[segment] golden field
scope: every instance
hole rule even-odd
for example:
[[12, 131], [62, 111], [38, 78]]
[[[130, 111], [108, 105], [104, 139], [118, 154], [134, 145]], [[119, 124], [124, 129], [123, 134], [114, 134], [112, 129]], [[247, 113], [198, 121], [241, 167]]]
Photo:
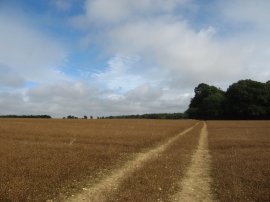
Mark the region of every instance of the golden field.
[[188, 167], [191, 162], [191, 156], [194, 152], [196, 150], [199, 138], [201, 127], [202, 129], [202, 122], [193, 129], [193, 130], [186, 134], [182, 136], [160, 155], [159, 155], [157, 159], [154, 159], [146, 163], [144, 167], [126, 178], [116, 192], [109, 198], [108, 202], [121, 201], [121, 202], [128, 201], [173, 201], [173, 195], [178, 192], [181, 188], [178, 183], [183, 178]]
[[141, 152], [162, 142], [185, 128], [193, 125], [194, 121], [165, 121], [143, 120], [56, 120], [50, 119], [46, 120], [30, 119], [0, 119], [0, 159], [1, 163], [0, 168], [0, 201], [44, 201], [48, 199], [59, 199], [77, 192], [87, 183], [96, 181], [115, 167], [119, 166], [128, 159], [132, 158], [134, 153]]
[[[141, 167], [136, 168], [121, 180], [118, 187], [108, 196], [106, 201], [174, 201], [172, 197], [182, 189], [179, 183], [184, 177], [191, 163], [191, 159], [198, 147], [198, 143], [203, 123], [202, 121], [188, 120], [76, 120], [38, 119], [0, 119], [0, 201], [44, 201], [48, 200], [61, 201], [65, 200], [71, 196], [81, 192], [86, 187], [93, 186], [122, 167], [128, 162], [135, 158], [137, 154], [146, 153], [163, 144], [184, 130], [193, 126], [198, 123], [193, 129], [176, 139], [163, 151], [155, 158], [145, 161]], [[210, 171], [211, 181], [211, 193], [216, 201], [270, 201], [270, 121], [207, 121], [209, 154], [211, 155]]]
[[270, 201], [270, 121], [209, 121], [208, 123], [209, 137], [209, 147], [212, 158], [212, 175], [214, 182], [212, 189], [216, 196], [221, 201]]

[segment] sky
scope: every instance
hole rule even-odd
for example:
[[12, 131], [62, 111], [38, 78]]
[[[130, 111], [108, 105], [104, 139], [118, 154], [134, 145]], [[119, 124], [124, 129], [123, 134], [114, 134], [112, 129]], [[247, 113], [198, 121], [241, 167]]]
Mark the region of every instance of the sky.
[[205, 83], [219, 87], [225, 90], [233, 83], [241, 79], [251, 79], [263, 82], [270, 80], [270, 28], [269, 24], [270, 16], [270, 0], [135, 0], [0, 0], [0, 114], [4, 115], [9, 114], [47, 114], [57, 118], [69, 115], [82, 116], [102, 116], [131, 114], [184, 112], [188, 107], [190, 100], [194, 95], [194, 88], [201, 83]]

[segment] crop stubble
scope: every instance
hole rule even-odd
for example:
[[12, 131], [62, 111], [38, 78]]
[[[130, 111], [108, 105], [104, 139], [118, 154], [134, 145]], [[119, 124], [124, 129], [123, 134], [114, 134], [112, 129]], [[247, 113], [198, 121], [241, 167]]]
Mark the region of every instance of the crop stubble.
[[189, 166], [184, 178], [180, 180], [181, 187], [181, 191], [174, 195], [174, 200], [183, 202], [198, 201], [212, 202], [214, 199], [210, 190], [212, 181], [210, 174], [211, 158], [209, 154], [208, 143], [208, 132], [206, 123], [204, 122], [203, 128], [200, 132], [200, 136], [198, 146], [195, 152], [192, 156], [192, 160], [190, 166]]
[[185, 128], [189, 127], [194, 124], [194, 121], [165, 121], [143, 120], [51, 120], [21, 119], [0, 119], [0, 158], [1, 162], [0, 167], [0, 200], [3, 201], [44, 201], [48, 199], [53, 199], [60, 200], [77, 192], [88, 184], [95, 183], [104, 176], [108, 175], [111, 170], [120, 166], [125, 162], [133, 157], [135, 153], [147, 151], [150, 148], [163, 142]]
[[158, 155], [158, 157], [145, 163], [143, 167], [134, 172], [123, 181], [121, 185], [112, 196], [108, 197], [107, 201], [110, 202], [118, 201], [122, 202], [129, 201], [170, 201], [172, 196], [181, 189], [178, 182], [181, 180], [185, 173], [188, 166], [191, 162], [191, 156], [197, 148], [200, 131], [202, 125], [201, 123], [192, 130], [180, 137], [175, 141], [163, 152]]
[[270, 121], [208, 121], [209, 139], [209, 147], [212, 158], [212, 171], [211, 173], [213, 180], [212, 190], [216, 197], [221, 201], [270, 201]]
[[[172, 137], [180, 131], [193, 125], [195, 121], [165, 121], [143, 120], [51, 120], [21, 119], [0, 119], [0, 201], [44, 201], [48, 199], [60, 200], [80, 191], [84, 187], [96, 183], [105, 176], [110, 175], [112, 171], [120, 167], [130, 160], [139, 152], [145, 152]], [[270, 121], [208, 121], [210, 155], [212, 156], [211, 169], [212, 185], [211, 189], [216, 199], [223, 201], [270, 201]], [[199, 132], [199, 126], [192, 131], [175, 142], [155, 160], [147, 162], [144, 167], [131, 175], [125, 180], [111, 197], [111, 201], [139, 201], [168, 201], [170, 197], [182, 188], [175, 182], [182, 179], [191, 160], [191, 155], [198, 144]]]

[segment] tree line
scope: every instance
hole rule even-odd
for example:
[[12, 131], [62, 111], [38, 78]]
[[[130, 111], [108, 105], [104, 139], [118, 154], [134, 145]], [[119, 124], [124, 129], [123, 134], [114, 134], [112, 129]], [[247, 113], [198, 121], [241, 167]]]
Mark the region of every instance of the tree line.
[[53, 118], [51, 116], [47, 115], [0, 115], [0, 118]]
[[[81, 118], [76, 117], [78, 116], [68, 115], [67, 117], [63, 117], [63, 119], [79, 119]], [[81, 119], [88, 119], [88, 118], [85, 114]], [[89, 116], [89, 120], [90, 119], [93, 119], [93, 116]]]
[[185, 113], [189, 118], [202, 119], [270, 119], [270, 81], [264, 83], [248, 79], [249, 80], [241, 80], [229, 86], [229, 87], [225, 92], [219, 88], [203, 83], [199, 84], [194, 91], [196, 95], [192, 98], [188, 109]]
[[131, 115], [124, 115], [116, 116], [100, 117], [102, 119], [182, 119], [186, 118], [184, 113], [153, 113], [153, 114]]

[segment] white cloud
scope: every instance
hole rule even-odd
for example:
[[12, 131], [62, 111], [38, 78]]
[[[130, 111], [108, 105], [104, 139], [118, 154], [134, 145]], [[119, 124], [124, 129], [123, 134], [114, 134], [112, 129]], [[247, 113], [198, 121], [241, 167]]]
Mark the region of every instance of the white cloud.
[[1, 115], [20, 114], [29, 114], [29, 110], [28, 112], [26, 111], [29, 109], [25, 108], [25, 103], [23, 99], [23, 95], [22, 93], [0, 92], [0, 107]]
[[[128, 53], [129, 54], [142, 55], [146, 60], [150, 60], [158, 68], [162, 70], [167, 70], [171, 73], [171, 78], [167, 78], [167, 81], [171, 79], [173, 83], [179, 82], [177, 83], [184, 84], [193, 85], [201, 81], [208, 82], [214, 79], [217, 80], [223, 79], [224, 80], [239, 74], [245, 66], [246, 55], [241, 46], [239, 47], [229, 42], [223, 42], [219, 41], [213, 36], [214, 30], [212, 27], [203, 29], [198, 32], [193, 31], [185, 22], [179, 21], [172, 18], [160, 18], [146, 21], [142, 21], [131, 23], [112, 29], [109, 33], [112, 51]], [[232, 66], [234, 67], [233, 71], [228, 71]]]
[[127, 92], [126, 96], [127, 98], [128, 99], [133, 102], [138, 102], [145, 103], [149, 101], [151, 102], [156, 101], [162, 96], [162, 89], [157, 88], [153, 87], [148, 83], [144, 83], [144, 84], [137, 87]]
[[20, 75], [15, 72], [11, 70], [12, 69], [6, 66], [0, 64], [0, 86], [11, 87], [22, 87], [24, 85], [25, 81]]
[[[187, 7], [193, 2], [189, 1], [166, 1], [162, 0], [153, 2], [152, 0], [144, 1], [130, 1], [114, 0], [109, 2], [101, 0], [88, 0], [85, 7], [85, 15], [79, 16], [80, 20], [85, 23], [83, 27], [91, 27], [95, 23], [104, 30], [100, 37], [102, 40], [95, 40], [107, 53], [112, 54], [120, 53], [126, 55], [135, 55], [141, 58], [140, 64], [145, 68], [140, 68], [141, 71], [140, 76], [145, 70], [156, 68], [160, 75], [169, 77], [164, 80], [171, 84], [171, 87], [194, 86], [201, 82], [208, 82], [224, 80], [235, 80], [239, 78], [238, 76], [245, 71], [251, 52], [246, 50], [246, 43], [239, 43], [234, 39], [228, 39], [225, 41], [215, 36], [221, 34], [211, 25], [199, 29], [199, 31], [195, 31], [178, 11], [182, 7]], [[123, 84], [130, 85], [133, 81], [126, 82], [122, 72], [120, 79]], [[86, 37], [88, 39], [92, 37], [92, 33]], [[85, 40], [86, 46], [89, 40]], [[108, 70], [104, 74], [109, 75]]]
[[61, 11], [66, 11], [70, 10], [72, 6], [75, 2], [75, 0], [51, 0], [51, 2], [54, 6]]
[[89, 113], [95, 111], [97, 108], [98, 101], [100, 93], [94, 88], [84, 83], [80, 82], [72, 82], [60, 81], [55, 83], [44, 85], [38, 86], [28, 90], [26, 93], [27, 98], [27, 102], [33, 109], [29, 111], [35, 110], [38, 114], [43, 113], [50, 114], [56, 116], [62, 116], [71, 114], [74, 115], [81, 115]]
[[[229, 83], [245, 77], [254, 77], [253, 73], [258, 72], [258, 67], [263, 73], [265, 69], [258, 59], [265, 61], [262, 55], [258, 55], [260, 48], [265, 49], [270, 49], [264, 43], [268, 40], [268, 32], [259, 30], [258, 26], [267, 25], [268, 14], [267, 10], [269, 2], [261, 0], [258, 4], [253, 1], [221, 1], [218, 13], [223, 14], [221, 22], [225, 22], [235, 24], [234, 20], [239, 23], [251, 23], [255, 24], [251, 32], [244, 33], [243, 31], [238, 36], [237, 29], [231, 28], [231, 36], [226, 38], [221, 36], [224, 34], [210, 24], [195, 30], [179, 11], [180, 7], [188, 7], [191, 3], [196, 4], [190, 1], [168, 1], [167, 5], [163, 0], [153, 3], [151, 0], [147, 1], [126, 1], [116, 0], [108, 2], [101, 0], [102, 1], [89, 0], [85, 7], [86, 13], [79, 18], [85, 22], [84, 27], [91, 27], [95, 23], [104, 28], [104, 33], [100, 36], [102, 40], [96, 40], [102, 48], [111, 54], [120, 53], [128, 55], [135, 55], [142, 58], [141, 65], [149, 69], [149, 63], [162, 73], [167, 72], [167, 81], [174, 86], [194, 86], [201, 82], [222, 83], [226, 81]], [[197, 7], [199, 13], [201, 7]], [[92, 21], [92, 24], [86, 24]], [[243, 27], [239, 25], [239, 29]]]
[[[50, 114], [57, 117], [69, 115], [83, 116], [84, 114], [97, 116], [104, 115], [111, 115], [132, 114], [143, 113], [166, 112], [185, 111], [186, 100], [185, 96], [178, 95], [178, 96], [168, 98], [162, 97], [164, 93], [162, 89], [159, 89], [148, 84], [142, 85], [123, 94], [119, 94], [112, 90], [110, 91], [105, 91], [96, 87], [83, 82], [59, 82], [49, 85], [38, 86], [27, 91], [24, 96], [26, 97], [22, 104], [25, 110], [26, 111], [37, 114]], [[19, 100], [24, 100], [21, 97]], [[1, 104], [0, 109], [1, 111]]]
[[270, 18], [269, 7], [270, 9], [270, 1], [266, 0], [255, 1], [249, 0], [237, 0], [235, 1], [229, 1], [223, 2], [220, 6], [222, 9], [220, 13], [225, 21], [229, 21], [235, 29], [235, 33], [232, 37], [233, 42], [237, 45], [242, 45], [242, 46], [248, 54], [246, 61], [246, 66], [245, 70], [239, 76], [253, 79], [261, 81], [265, 81], [270, 80], [270, 71], [269, 67], [270, 59], [269, 55], [270, 45], [270, 38], [269, 40], [270, 29], [268, 25], [268, 22]]
[[233, 22], [231, 23], [237, 23], [246, 24], [246, 26], [254, 26], [255, 30], [260, 29], [268, 29], [269, 31], [269, 26], [266, 25], [269, 21], [270, 15], [269, 11], [270, 5], [270, 1], [266, 0], [261, 0], [257, 1], [251, 0], [233, 0], [235, 1], [229, 0], [231, 1], [222, 2], [221, 7], [222, 5], [222, 12], [225, 16], [227, 18]]
[[103, 0], [86, 0], [86, 12], [85, 16], [88, 20], [93, 22], [97, 21], [103, 23], [116, 23], [131, 20], [138, 17], [145, 17], [157, 14], [165, 14], [173, 11], [179, 6], [184, 4], [190, 0], [139, 0], [135, 1], [131, 0], [109, 0], [111, 1]]
[[0, 37], [0, 62], [1, 64], [9, 67], [12, 71], [16, 72], [23, 78], [27, 80], [31, 80], [40, 82], [43, 81], [49, 81], [63, 77], [56, 71], [56, 67], [60, 65], [65, 59], [67, 54], [63, 46], [56, 41], [47, 36], [33, 26], [26, 22], [28, 20], [19, 14], [15, 14], [4, 12], [0, 12], [0, 28], [1, 32]]
[[101, 86], [105, 86], [109, 89], [118, 91], [125, 92], [138, 86], [145, 82], [146, 82], [144, 76], [140, 74], [136, 74], [134, 70], [136, 64], [140, 59], [136, 57], [123, 56], [123, 55], [118, 54], [110, 59], [108, 62], [108, 66], [106, 70], [95, 74], [92, 77], [95, 81], [97, 83]]

